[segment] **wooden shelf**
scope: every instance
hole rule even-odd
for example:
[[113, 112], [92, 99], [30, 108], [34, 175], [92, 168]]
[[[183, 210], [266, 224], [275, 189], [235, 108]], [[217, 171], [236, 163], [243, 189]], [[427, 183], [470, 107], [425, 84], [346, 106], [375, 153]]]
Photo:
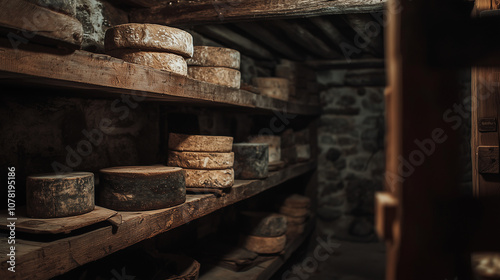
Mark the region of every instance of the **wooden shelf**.
[[207, 269], [200, 275], [199, 280], [212, 280], [216, 279], [233, 280], [245, 279], [246, 280], [266, 280], [272, 277], [279, 269], [304, 242], [313, 230], [315, 223], [314, 216], [308, 223], [303, 234], [287, 244], [284, 254], [275, 257], [275, 258], [262, 263], [248, 270], [240, 272], [233, 271], [219, 266], [214, 266]]
[[[89, 262], [97, 260], [131, 245], [182, 225], [222, 208], [253, 196], [316, 168], [316, 160], [304, 163], [300, 163], [279, 171], [270, 173], [269, 177], [263, 180], [237, 180], [230, 192], [221, 197], [217, 197], [212, 194], [188, 195], [185, 203], [171, 208], [141, 212], [118, 212], [121, 216], [121, 223], [116, 224], [118, 219], [114, 219], [115, 225], [110, 225], [79, 234], [71, 235], [55, 240], [45, 242], [16, 238], [16, 274], [7, 270], [7, 257], [5, 253], [1, 258], [0, 279], [33, 279], [34, 274], [39, 279], [47, 279], [61, 274]], [[0, 246], [2, 252], [7, 252], [9, 245], [5, 241]], [[35, 234], [30, 238], [38, 238]]]
[[173, 102], [205, 106], [209, 105], [234, 107], [240, 109], [250, 109], [256, 112], [265, 112], [270, 113], [274, 111], [306, 115], [318, 115], [321, 111], [320, 106], [288, 102], [254, 94], [248, 91], [226, 87], [199, 81], [172, 73], [158, 70], [144, 66], [130, 63], [102, 54], [96, 54], [84, 51], [77, 51], [71, 52], [38, 45], [19, 45], [20, 49], [12, 49], [7, 39], [0, 39], [0, 83], [7, 84], [29, 86], [47, 86], [52, 89], [57, 88], [66, 90], [65, 95], [77, 96], [82, 94], [89, 97], [122, 98], [121, 95], [138, 95], [152, 101]]

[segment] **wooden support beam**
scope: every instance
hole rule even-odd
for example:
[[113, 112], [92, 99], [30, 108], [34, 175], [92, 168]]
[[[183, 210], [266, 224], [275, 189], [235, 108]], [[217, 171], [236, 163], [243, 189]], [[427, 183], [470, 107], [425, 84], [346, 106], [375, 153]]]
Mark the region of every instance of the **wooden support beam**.
[[277, 20], [269, 23], [275, 26], [281, 30], [287, 35], [289, 39], [294, 41], [308, 51], [313, 55], [317, 57], [334, 59], [332, 58], [340, 58], [343, 56], [332, 48], [326, 43], [321, 39], [316, 36], [296, 21], [287, 21]]
[[195, 25], [202, 24], [253, 20], [274, 18], [290, 18], [305, 17], [336, 14], [365, 13], [376, 11], [382, 11], [386, 0], [338, 0], [334, 1], [326, 0], [284, 0], [278, 1], [256, 0], [216, 0], [180, 1], [166, 1], [164, 7], [137, 10], [131, 13], [131, 22], [156, 23], [170, 25]]
[[238, 50], [242, 53], [252, 57], [268, 60], [273, 60], [275, 57], [270, 51], [259, 44], [255, 42], [248, 39], [224, 26], [220, 25], [208, 25], [204, 26], [196, 26], [195, 31], [227, 46]]
[[384, 59], [354, 59], [349, 61], [343, 60], [311, 60], [304, 62], [309, 66], [314, 69], [318, 70], [339, 69], [350, 69], [355, 68], [359, 69], [366, 68], [385, 68], [385, 63]]
[[287, 58], [294, 60], [300, 61], [305, 59], [305, 56], [300, 52], [295, 49], [288, 43], [280, 39], [277, 35], [272, 33], [269, 29], [264, 27], [260, 24], [256, 22], [249, 23], [248, 21], [244, 23], [236, 23], [235, 26], [249, 34], [261, 43], [272, 49], [276, 52]]
[[382, 57], [384, 49], [383, 44], [383, 26], [379, 23], [372, 17], [368, 14], [361, 14], [359, 15], [345, 15], [343, 16], [346, 21], [350, 27], [354, 30], [357, 35], [353, 38], [354, 46], [362, 50], [372, 54], [378, 57]]
[[342, 50], [345, 44], [354, 45], [351, 39], [346, 38], [340, 31], [331, 21], [324, 17], [313, 17], [309, 19], [311, 23], [324, 33], [327, 38]]

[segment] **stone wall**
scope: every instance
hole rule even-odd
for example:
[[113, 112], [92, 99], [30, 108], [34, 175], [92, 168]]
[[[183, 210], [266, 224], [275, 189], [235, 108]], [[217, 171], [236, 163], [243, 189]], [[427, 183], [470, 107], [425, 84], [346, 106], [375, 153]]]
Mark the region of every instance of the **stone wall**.
[[318, 213], [320, 229], [325, 234], [334, 234], [338, 238], [360, 241], [370, 241], [376, 238], [373, 230], [374, 210], [374, 193], [383, 189], [385, 166], [384, 138], [385, 134], [384, 105], [384, 99], [385, 73], [384, 69], [352, 69], [348, 70], [331, 70], [318, 73], [318, 81], [324, 89], [320, 94], [324, 114], [321, 117], [318, 132], [319, 150], [319, 188]]

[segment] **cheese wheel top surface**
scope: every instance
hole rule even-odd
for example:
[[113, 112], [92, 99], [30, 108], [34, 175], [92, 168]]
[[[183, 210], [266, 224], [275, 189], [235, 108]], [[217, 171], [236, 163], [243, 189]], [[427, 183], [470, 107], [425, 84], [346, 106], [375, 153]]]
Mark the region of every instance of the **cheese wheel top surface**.
[[45, 174], [40, 174], [32, 175], [28, 176], [28, 179], [40, 180], [49, 179], [53, 180], [58, 179], [62, 180], [66, 179], [69, 180], [84, 177], [91, 176], [95, 175], [93, 173], [89, 172], [68, 172], [70, 173], [53, 174], [49, 173]]
[[177, 151], [207, 152], [231, 152], [232, 150], [233, 137], [223, 136], [216, 136], [194, 135], [179, 134], [175, 133], [169, 133], [169, 141], [168, 145], [169, 149]]

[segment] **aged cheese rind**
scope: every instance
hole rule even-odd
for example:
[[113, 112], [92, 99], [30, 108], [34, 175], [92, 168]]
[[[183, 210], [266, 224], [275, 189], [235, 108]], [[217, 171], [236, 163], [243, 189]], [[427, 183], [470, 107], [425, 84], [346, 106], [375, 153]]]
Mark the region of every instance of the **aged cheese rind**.
[[308, 213], [308, 215], [299, 217], [286, 216], [287, 218], [287, 224], [290, 225], [295, 225], [304, 224], [307, 219], [309, 215]]
[[169, 151], [168, 158], [168, 165], [191, 169], [224, 169], [233, 168], [234, 160], [234, 153], [200, 152], [187, 152]]
[[131, 166], [127, 167], [117, 167], [102, 169], [98, 194], [98, 205], [115, 210], [130, 211], [138, 211], [151, 210], [170, 207], [183, 203], [186, 197], [186, 193], [184, 173], [182, 169], [177, 167], [155, 166]]
[[276, 213], [262, 212], [255, 212], [245, 211], [240, 213], [241, 217], [240, 221], [244, 232], [248, 235], [266, 237], [275, 237], [280, 236], [286, 233], [287, 229], [287, 217]]
[[298, 217], [303, 217], [308, 215], [309, 214], [309, 210], [306, 208], [294, 208], [287, 206], [284, 205], [280, 207], [279, 212], [287, 216]]
[[296, 194], [292, 194], [284, 199], [283, 204], [284, 205], [293, 208], [307, 208], [310, 206], [311, 200], [310, 198], [302, 195]]
[[206, 152], [231, 152], [232, 150], [233, 138], [224, 136], [215, 136], [193, 135], [189, 135], [173, 133], [170, 133], [168, 146], [170, 150], [181, 151]]
[[186, 182], [186, 187], [195, 188], [225, 188], [232, 187], [234, 183], [234, 173], [233, 169], [215, 170], [184, 169]]
[[27, 216], [34, 218], [54, 218], [78, 215], [90, 212], [95, 209], [94, 196], [94, 177], [93, 173], [87, 172], [73, 172], [56, 175], [57, 174], [45, 174], [29, 176], [26, 181], [27, 205]]
[[236, 50], [226, 48], [206, 46], [194, 46], [194, 52], [192, 58], [187, 59], [187, 64], [190, 66], [220, 67], [229, 68], [239, 70], [240, 68], [240, 53]]
[[233, 151], [235, 155], [235, 160], [234, 164], [235, 176], [238, 179], [257, 179], [264, 178], [268, 176], [269, 153], [269, 145], [265, 143], [238, 143], [233, 145]]
[[193, 38], [189, 33], [180, 29], [154, 24], [148, 24], [130, 23], [115, 26], [107, 30], [105, 36], [105, 47], [106, 51], [117, 49], [131, 49], [166, 52], [178, 54], [189, 59], [193, 54]]
[[305, 224], [288, 224], [286, 235], [288, 239], [293, 239], [302, 234], [304, 234], [303, 233], [305, 229]]
[[289, 81], [283, 78], [269, 77], [265, 78], [254, 78], [254, 84], [260, 89], [260, 94], [270, 97], [286, 101], [290, 100], [289, 99]]
[[249, 140], [250, 143], [267, 143], [269, 146], [269, 163], [276, 162], [281, 160], [281, 138], [280, 136], [272, 135], [260, 135], [256, 136], [252, 136]]
[[286, 243], [286, 235], [275, 237], [263, 237], [247, 235], [243, 236], [243, 240], [242, 244], [244, 248], [250, 251], [260, 254], [274, 254], [279, 253], [284, 250]]
[[115, 50], [107, 51], [108, 54], [112, 56], [123, 60], [131, 63], [138, 64], [151, 67], [157, 69], [170, 72], [176, 73], [187, 77], [187, 64], [184, 58], [180, 55], [163, 52], [146, 51], [142, 51], [130, 49], [117, 49]]
[[214, 84], [235, 88], [240, 88], [241, 76], [240, 71], [228, 68], [218, 67], [208, 67], [192, 66], [188, 66], [188, 76], [194, 79]]

